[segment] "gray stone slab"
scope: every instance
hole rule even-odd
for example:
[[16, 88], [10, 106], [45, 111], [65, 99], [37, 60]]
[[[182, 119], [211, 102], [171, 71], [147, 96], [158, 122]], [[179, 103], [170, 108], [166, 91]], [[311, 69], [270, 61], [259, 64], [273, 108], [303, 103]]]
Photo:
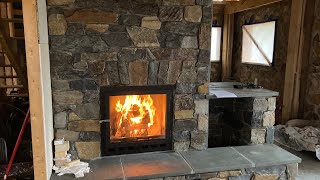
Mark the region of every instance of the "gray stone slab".
[[[89, 174], [84, 174], [86, 175], [82, 178], [78, 178], [76, 179], [82, 180], [86, 180], [101, 179], [105, 180], [112, 179], [117, 180], [124, 179], [124, 177], [120, 160], [120, 157], [107, 157], [105, 158], [104, 158], [93, 160], [89, 162], [90, 172]], [[58, 176], [53, 172], [51, 179], [52, 180], [75, 180], [74, 175], [68, 174], [62, 176]]]
[[222, 82], [218, 83], [209, 83], [209, 94], [207, 97], [207, 99], [214, 99], [218, 98], [214, 95], [214, 90], [223, 90], [228, 92], [233, 93], [238, 97], [235, 98], [248, 98], [253, 97], [251, 98], [264, 97], [274, 97], [279, 96], [279, 92], [274, 91], [266, 89], [246, 89], [248, 88], [241, 89], [237, 89], [233, 88], [233, 85], [240, 85], [243, 83], [233, 82]]
[[255, 164], [255, 167], [271, 166], [275, 165], [290, 164], [301, 163], [301, 159], [298, 157], [275, 145], [271, 144], [260, 144], [262, 145], [243, 146], [235, 147], [231, 147], [233, 148], [238, 152]]
[[147, 153], [131, 155], [123, 156], [121, 158], [122, 163], [124, 171], [125, 179], [149, 179], [162, 177], [177, 176], [192, 174], [192, 170], [188, 165], [180, 154], [175, 152], [159, 152], [155, 153]]
[[202, 151], [193, 151], [181, 152], [181, 154], [186, 160], [192, 168], [195, 174], [196, 173], [203, 173], [220, 171], [231, 170], [246, 168], [251, 168], [255, 165], [246, 159], [233, 149], [229, 147], [223, 147], [221, 148], [215, 148], [209, 149]]

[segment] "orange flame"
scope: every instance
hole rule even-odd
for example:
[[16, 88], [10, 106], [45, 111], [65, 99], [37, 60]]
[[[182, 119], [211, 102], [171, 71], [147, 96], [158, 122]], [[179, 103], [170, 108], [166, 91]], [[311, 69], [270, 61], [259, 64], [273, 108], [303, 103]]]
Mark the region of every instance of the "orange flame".
[[[153, 100], [150, 95], [140, 95], [142, 96], [136, 95], [127, 95], [124, 104], [121, 104], [120, 100], [117, 101], [115, 109], [117, 112], [121, 113], [121, 115], [119, 123], [119, 127], [120, 127], [124, 119], [129, 120], [130, 125], [134, 125], [139, 124], [143, 121], [143, 118], [148, 117], [149, 121], [148, 123], [148, 127], [152, 126], [154, 123], [155, 108], [153, 105]], [[135, 134], [137, 133], [136, 131]]]

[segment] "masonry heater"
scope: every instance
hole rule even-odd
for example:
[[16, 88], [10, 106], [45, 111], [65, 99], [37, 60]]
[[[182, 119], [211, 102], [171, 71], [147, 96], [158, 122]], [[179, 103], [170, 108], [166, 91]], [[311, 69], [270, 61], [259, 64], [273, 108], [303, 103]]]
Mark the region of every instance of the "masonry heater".
[[172, 133], [173, 111], [173, 86], [127, 86], [125, 87], [102, 87], [100, 91], [101, 117], [101, 151], [103, 156], [136, 153], [155, 151], [172, 150]]

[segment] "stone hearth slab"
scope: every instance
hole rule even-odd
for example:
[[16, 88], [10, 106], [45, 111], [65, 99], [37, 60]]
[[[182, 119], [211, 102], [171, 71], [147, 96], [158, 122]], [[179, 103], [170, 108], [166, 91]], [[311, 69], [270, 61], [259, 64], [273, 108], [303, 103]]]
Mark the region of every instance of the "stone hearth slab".
[[271, 166], [275, 165], [288, 164], [301, 163], [301, 159], [294, 155], [290, 153], [275, 145], [267, 144], [262, 144], [264, 145], [259, 145], [245, 146], [231, 147], [248, 159], [255, 164], [255, 167]]
[[[89, 160], [90, 173], [85, 175], [85, 177], [81, 178], [77, 178], [80, 180], [87, 180], [100, 179], [107, 180], [112, 179], [117, 180], [124, 179], [124, 177], [120, 159], [121, 158], [116, 156], [114, 157], [107, 157], [90, 161]], [[51, 178], [51, 180], [75, 180], [74, 175], [66, 174], [68, 175], [58, 176], [53, 172], [53, 174]]]
[[125, 156], [121, 157], [124, 173], [126, 179], [148, 179], [161, 177], [176, 176], [190, 174], [192, 174], [192, 169], [188, 165], [184, 159], [179, 153], [171, 152], [160, 152], [156, 153], [148, 153]]
[[217, 148], [209, 149], [202, 151], [193, 151], [181, 152], [182, 155], [194, 170], [194, 173], [203, 173], [219, 171], [231, 170], [236, 169], [249, 168], [254, 167], [254, 164], [249, 161], [233, 149], [228, 147], [223, 147], [221, 148]]

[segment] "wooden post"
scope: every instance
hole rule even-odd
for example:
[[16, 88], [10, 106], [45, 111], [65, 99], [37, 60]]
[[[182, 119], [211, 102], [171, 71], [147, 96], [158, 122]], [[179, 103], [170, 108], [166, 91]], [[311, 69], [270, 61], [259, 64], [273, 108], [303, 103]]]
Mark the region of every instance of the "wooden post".
[[224, 81], [230, 78], [231, 77], [232, 67], [232, 52], [233, 46], [234, 26], [234, 14], [225, 14], [224, 17], [223, 35], [222, 54], [222, 81]]
[[47, 24], [46, 1], [42, 0], [22, 0], [24, 28], [25, 36], [27, 67], [30, 106], [31, 126], [32, 136], [33, 156], [34, 174], [35, 180], [41, 180], [50, 179], [53, 164], [52, 151], [53, 130], [52, 109], [50, 69], [49, 62], [49, 50], [48, 41], [43, 41], [44, 37], [48, 37]]
[[305, 9], [306, 5], [306, 0], [292, 0], [291, 14], [288, 43], [286, 68], [283, 98], [282, 115], [282, 122], [283, 124], [292, 118], [297, 118], [299, 107], [300, 81], [301, 71], [303, 55], [302, 51], [304, 46], [304, 33], [303, 29]]

